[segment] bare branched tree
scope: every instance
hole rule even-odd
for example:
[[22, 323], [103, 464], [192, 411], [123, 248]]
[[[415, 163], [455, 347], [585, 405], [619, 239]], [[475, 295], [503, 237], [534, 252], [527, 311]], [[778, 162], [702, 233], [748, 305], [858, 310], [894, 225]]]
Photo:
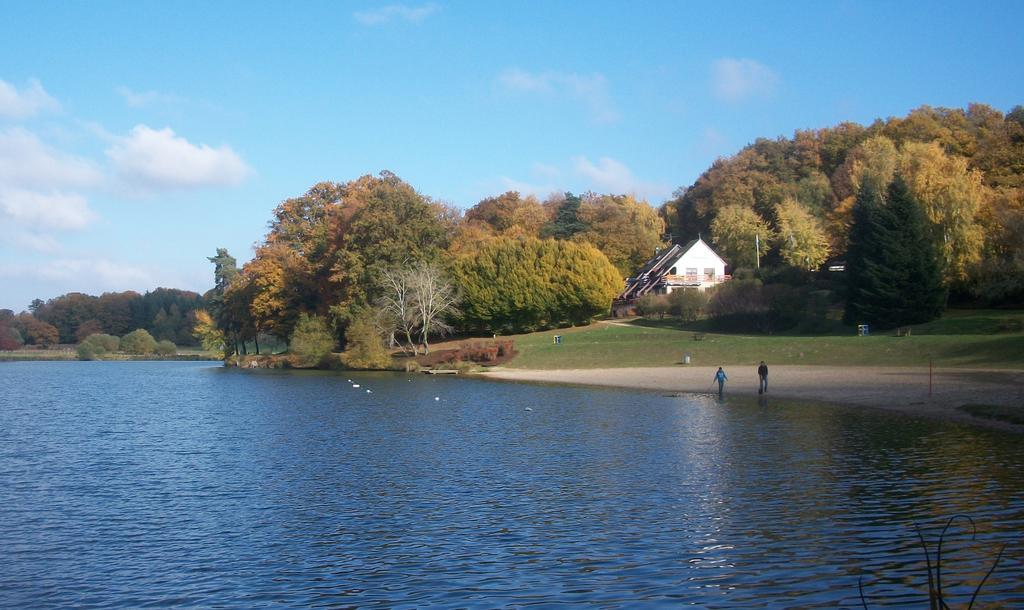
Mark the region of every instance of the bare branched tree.
[[413, 310], [417, 318], [418, 331], [426, 354], [429, 353], [429, 336], [433, 334], [446, 335], [454, 329], [445, 321], [445, 317], [458, 313], [459, 296], [456, 289], [445, 277], [442, 271], [437, 265], [430, 263], [421, 263], [410, 271], [408, 282], [412, 296]]
[[[377, 303], [383, 319], [382, 326], [387, 327], [391, 345], [398, 342], [406, 353], [417, 355], [417, 349], [413, 338], [416, 328], [418, 318], [413, 307], [412, 292], [410, 288], [410, 273], [408, 269], [403, 268], [397, 271], [384, 271], [383, 276], [387, 289]], [[399, 334], [404, 336], [407, 344], [404, 345], [396, 338]]]
[[[384, 272], [383, 277], [387, 290], [377, 303], [380, 313], [386, 321], [383, 325], [393, 340], [399, 342], [405, 352], [415, 356], [418, 352], [417, 345], [413, 338], [416, 334], [424, 348], [425, 353], [429, 353], [429, 336], [449, 334], [453, 329], [445, 320], [449, 316], [458, 312], [457, 307], [459, 299], [456, 289], [445, 277], [440, 267], [431, 263], [420, 263], [413, 267], [404, 266], [398, 270]], [[396, 339], [399, 335], [405, 339], [405, 344]]]

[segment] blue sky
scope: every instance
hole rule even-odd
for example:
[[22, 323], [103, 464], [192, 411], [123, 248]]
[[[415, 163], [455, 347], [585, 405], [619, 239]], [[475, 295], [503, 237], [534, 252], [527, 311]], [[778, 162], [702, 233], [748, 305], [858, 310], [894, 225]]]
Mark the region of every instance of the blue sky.
[[384, 2], [230, 2], [6, 2], [0, 22], [0, 308], [23, 310], [34, 297], [46, 299], [69, 291], [100, 292], [166, 286], [205, 291], [213, 281], [207, 257], [221, 246], [247, 261], [276, 204], [322, 180], [344, 181], [389, 168], [426, 195], [464, 207], [510, 188], [542, 195], [559, 190], [637, 193], [657, 206], [678, 187], [690, 185], [716, 157], [731, 154], [758, 137], [790, 136], [794, 130], [901, 115], [920, 105], [959, 107], [976, 100], [1005, 111], [1024, 102], [1022, 3], [715, 2], [704, 5], [680, 2]]

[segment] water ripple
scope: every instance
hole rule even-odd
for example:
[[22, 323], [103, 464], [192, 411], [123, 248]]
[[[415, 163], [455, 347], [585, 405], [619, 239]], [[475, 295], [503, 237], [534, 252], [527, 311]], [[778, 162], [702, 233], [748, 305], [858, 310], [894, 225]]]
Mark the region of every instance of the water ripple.
[[862, 578], [873, 607], [923, 605], [927, 589], [924, 556], [913, 529], [916, 522], [933, 543], [949, 515], [970, 514], [980, 526], [976, 541], [955, 527], [944, 548], [945, 587], [953, 602], [965, 602], [1002, 544], [1010, 544], [1003, 562], [982, 593], [983, 603], [1024, 608], [1024, 451], [1018, 437], [960, 426], [830, 407], [658, 395], [622, 391], [517, 385], [375, 374], [347, 375], [373, 394], [354, 393], [344, 378], [322, 374], [234, 372], [199, 363], [89, 363], [16, 363], [0, 367], [0, 606], [110, 608], [189, 607], [482, 607], [567, 604], [603, 607], [697, 606], [859, 607], [857, 581]]

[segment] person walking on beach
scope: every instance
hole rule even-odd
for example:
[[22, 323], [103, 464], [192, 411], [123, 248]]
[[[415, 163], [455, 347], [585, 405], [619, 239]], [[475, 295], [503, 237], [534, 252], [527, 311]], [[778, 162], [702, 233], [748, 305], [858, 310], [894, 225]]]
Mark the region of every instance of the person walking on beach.
[[714, 377], [714, 381], [718, 382], [719, 394], [720, 398], [723, 394], [724, 384], [727, 379], [727, 377], [722, 367], [719, 367]]
[[759, 379], [759, 394], [767, 393], [768, 383], [768, 368], [765, 362], [762, 360], [759, 365], [757, 371]]

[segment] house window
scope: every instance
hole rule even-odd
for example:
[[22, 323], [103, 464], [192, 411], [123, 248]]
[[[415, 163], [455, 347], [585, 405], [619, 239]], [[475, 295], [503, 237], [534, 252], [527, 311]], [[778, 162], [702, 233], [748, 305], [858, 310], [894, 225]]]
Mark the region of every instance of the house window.
[[697, 276], [697, 268], [686, 268], [686, 275], [690, 277], [693, 277]]
[[713, 268], [705, 268], [704, 271], [705, 279], [710, 280], [714, 280], [715, 278], [715, 269]]

